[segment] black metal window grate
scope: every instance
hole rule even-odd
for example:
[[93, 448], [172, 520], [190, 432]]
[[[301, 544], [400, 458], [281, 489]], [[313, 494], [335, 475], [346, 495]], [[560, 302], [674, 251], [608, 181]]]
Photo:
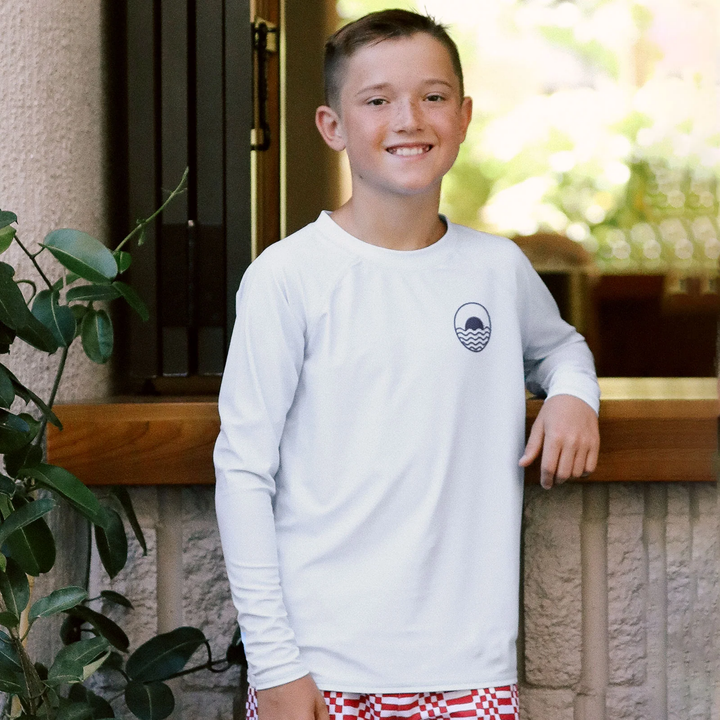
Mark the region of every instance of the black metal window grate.
[[131, 222], [150, 213], [189, 167], [189, 191], [167, 209], [149, 234], [145, 251], [135, 254], [131, 280], [151, 308], [151, 320], [147, 323], [131, 320], [129, 330], [129, 371], [134, 378], [213, 376], [221, 374], [234, 316], [234, 295], [241, 277], [251, 258], [250, 191], [250, 129], [252, 121], [252, 42], [248, 0], [129, 0], [127, 4], [127, 70], [128, 204]]

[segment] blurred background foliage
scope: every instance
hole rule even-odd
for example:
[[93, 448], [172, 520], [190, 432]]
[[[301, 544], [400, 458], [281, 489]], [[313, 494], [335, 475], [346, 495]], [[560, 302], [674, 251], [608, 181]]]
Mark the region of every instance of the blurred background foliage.
[[400, 6], [427, 12], [448, 26], [463, 58], [467, 92], [474, 100], [474, 120], [458, 160], [444, 183], [442, 209], [453, 221], [508, 236], [548, 232], [563, 234], [586, 247], [602, 273], [686, 273], [716, 276], [720, 252], [718, 185], [720, 174], [720, 5], [714, 0], [580, 0], [576, 2], [544, 0], [428, 0], [414, 4], [377, 0], [339, 0], [337, 7], [342, 24], [373, 10]]

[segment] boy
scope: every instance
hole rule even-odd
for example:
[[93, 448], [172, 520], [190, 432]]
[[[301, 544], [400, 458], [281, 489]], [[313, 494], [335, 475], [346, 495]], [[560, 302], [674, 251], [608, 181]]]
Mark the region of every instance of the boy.
[[[239, 290], [237, 319], [220, 397], [222, 428], [216, 447], [217, 511], [227, 566], [249, 664], [249, 717], [272, 720], [414, 717], [517, 718], [516, 658], [522, 471], [542, 451], [543, 486], [591, 472], [596, 463], [598, 390], [591, 356], [582, 338], [561, 319], [547, 290], [514, 243], [454, 225], [438, 215], [441, 180], [453, 164], [471, 118], [456, 48], [441, 26], [425, 16], [395, 9], [368, 15], [332, 36], [326, 46], [326, 104], [317, 110], [316, 125], [330, 148], [347, 151], [354, 186], [348, 203], [265, 251], [248, 270]], [[548, 394], [523, 455], [525, 385]]]

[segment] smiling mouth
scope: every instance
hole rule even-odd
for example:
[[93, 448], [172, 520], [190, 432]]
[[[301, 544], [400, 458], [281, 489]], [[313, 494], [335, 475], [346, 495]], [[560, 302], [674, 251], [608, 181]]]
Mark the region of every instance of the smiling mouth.
[[418, 145], [416, 146], [395, 146], [387, 148], [387, 151], [391, 154], [406, 157], [421, 155], [430, 151], [433, 145]]

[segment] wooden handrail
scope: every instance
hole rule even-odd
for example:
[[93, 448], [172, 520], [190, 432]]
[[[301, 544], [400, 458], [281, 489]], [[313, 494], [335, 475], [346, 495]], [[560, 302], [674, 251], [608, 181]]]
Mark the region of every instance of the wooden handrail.
[[[214, 483], [212, 449], [220, 427], [215, 399], [146, 400], [135, 398], [98, 403], [59, 405], [55, 409], [64, 426], [62, 433], [51, 426], [48, 435], [48, 457], [50, 462], [65, 467], [89, 485], [185, 485]], [[600, 382], [603, 393], [600, 421], [602, 448], [597, 470], [588, 481], [716, 481], [718, 406], [715, 378], [632, 379], [622, 378], [603, 378]], [[543, 401], [528, 399], [528, 429], [538, 412]], [[526, 483], [538, 483], [537, 462], [526, 474]]]

